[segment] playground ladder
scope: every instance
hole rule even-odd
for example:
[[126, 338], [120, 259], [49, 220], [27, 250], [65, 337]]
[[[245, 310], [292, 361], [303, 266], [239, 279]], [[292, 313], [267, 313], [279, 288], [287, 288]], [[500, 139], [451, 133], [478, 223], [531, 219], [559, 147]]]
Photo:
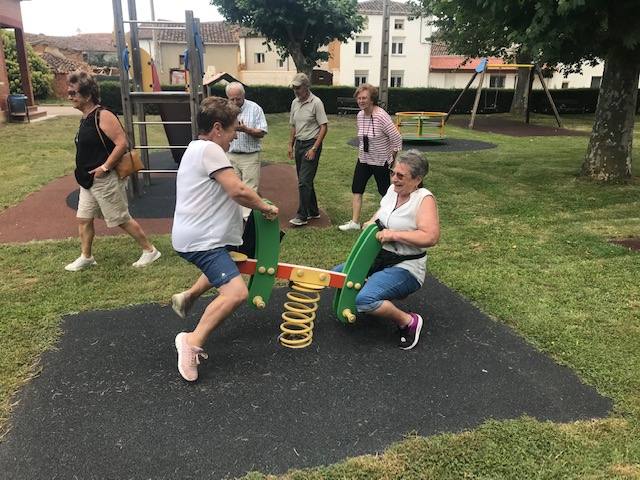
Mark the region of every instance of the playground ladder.
[[[198, 134], [197, 115], [200, 99], [206, 95], [202, 83], [203, 72], [199, 61], [200, 53], [196, 46], [195, 37], [200, 31], [200, 19], [194, 19], [192, 11], [185, 11], [185, 23], [175, 27], [176, 22], [166, 21], [142, 21], [137, 19], [136, 0], [127, 0], [129, 20], [125, 21], [123, 17], [122, 0], [112, 0], [116, 38], [119, 61], [121, 96], [125, 128], [133, 148], [139, 149], [145, 168], [141, 171], [145, 185], [149, 185], [151, 173], [175, 173], [175, 170], [154, 170], [149, 167], [149, 150], [186, 148], [186, 145], [176, 145], [156, 146], [148, 144], [147, 125], [168, 124], [172, 125], [181, 124], [191, 124], [191, 138], [196, 139]], [[138, 34], [139, 29], [161, 30], [165, 29], [178, 30], [186, 30], [185, 35], [188, 46], [189, 63], [184, 67], [188, 70], [189, 92], [143, 92], [141, 55]], [[190, 121], [154, 122], [146, 122], [145, 104], [190, 103]], [[130, 27], [130, 39], [133, 74], [132, 88], [130, 88], [129, 73], [126, 67], [128, 59], [125, 53], [127, 47], [124, 28], [126, 22]], [[133, 194], [139, 197], [142, 193], [137, 174], [130, 177]], [[138, 127], [138, 136], [136, 140], [134, 125]], [[133, 111], [135, 111], [137, 120], [133, 121]]]

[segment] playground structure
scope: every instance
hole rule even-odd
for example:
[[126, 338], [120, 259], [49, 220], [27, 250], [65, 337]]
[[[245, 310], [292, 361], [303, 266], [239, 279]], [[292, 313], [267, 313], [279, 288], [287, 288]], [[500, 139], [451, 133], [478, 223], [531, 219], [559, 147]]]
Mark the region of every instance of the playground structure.
[[[147, 21], [137, 20], [136, 0], [127, 0], [129, 20], [123, 18], [122, 0], [112, 0], [116, 41], [119, 61], [121, 96], [125, 130], [132, 143], [131, 147], [139, 149], [145, 168], [138, 173], [142, 174], [145, 185], [149, 185], [151, 173], [175, 173], [175, 170], [151, 169], [148, 153], [152, 150], [170, 150], [177, 164], [190, 141], [197, 138], [197, 113], [200, 102], [206, 94], [202, 84], [204, 45], [201, 39], [199, 19], [193, 17], [193, 11], [185, 11], [185, 23], [177, 27], [176, 22], [164, 21]], [[186, 92], [161, 92], [158, 76], [150, 54], [139, 47], [138, 33], [140, 29], [184, 30], [187, 43], [185, 54], [185, 67], [187, 78]], [[169, 141], [169, 145], [148, 145], [147, 126], [162, 125]], [[157, 104], [161, 114], [161, 121], [147, 121], [145, 111], [146, 104]], [[142, 194], [137, 174], [130, 177], [133, 194], [138, 196]], [[129, 24], [129, 42], [127, 42], [124, 29], [124, 24]], [[130, 82], [130, 67], [132, 67], [131, 78]], [[136, 120], [132, 119], [135, 112]]]
[[403, 140], [414, 141], [441, 141], [445, 139], [445, 118], [448, 114], [441, 112], [397, 112], [395, 116], [397, 127], [402, 136]]
[[487, 71], [492, 70], [500, 70], [519, 69], [524, 68], [528, 69], [528, 80], [525, 89], [526, 100], [525, 115], [525, 122], [529, 125], [530, 117], [530, 100], [533, 83], [536, 75], [541, 83], [553, 112], [559, 128], [563, 128], [558, 111], [551, 95], [548, 89], [539, 65], [535, 64], [489, 64], [487, 58], [483, 58], [479, 65], [476, 68], [471, 78], [448, 111], [444, 119], [445, 124], [463, 96], [469, 89], [476, 77], [480, 74], [480, 78], [471, 113], [471, 118], [468, 127], [473, 130], [475, 118], [479, 104], [485, 76]]
[[375, 236], [379, 229], [377, 225], [371, 225], [364, 229], [355, 243], [347, 259], [342, 272], [337, 272], [299, 265], [279, 263], [280, 237], [279, 224], [277, 220], [268, 220], [260, 213], [256, 211], [252, 213], [255, 224], [256, 241], [255, 248], [255, 260], [243, 254], [231, 252], [240, 272], [251, 276], [248, 286], [249, 292], [248, 303], [251, 308], [264, 310], [269, 300], [277, 278], [289, 280], [292, 291], [287, 293], [287, 301], [284, 305], [285, 311], [282, 315], [281, 333], [279, 339], [282, 345], [289, 348], [304, 348], [312, 343], [314, 322], [320, 297], [319, 292], [326, 287], [337, 288], [332, 307], [336, 316], [341, 323], [354, 323], [356, 319], [355, 299], [365, 282], [368, 272], [382, 246]]

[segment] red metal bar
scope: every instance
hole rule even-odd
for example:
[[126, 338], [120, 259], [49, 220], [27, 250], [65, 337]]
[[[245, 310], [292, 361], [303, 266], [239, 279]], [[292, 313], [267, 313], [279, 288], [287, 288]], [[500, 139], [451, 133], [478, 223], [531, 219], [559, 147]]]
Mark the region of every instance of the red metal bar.
[[[315, 270], [319, 270], [329, 275], [329, 287], [336, 288], [343, 288], [346, 279], [346, 275], [342, 273], [320, 269], [312, 268]], [[310, 267], [292, 264], [283, 263], [279, 263], [278, 268], [275, 274], [277, 278], [286, 279], [286, 280], [290, 279], [293, 271], [297, 268], [301, 268], [305, 269]], [[248, 259], [242, 262], [236, 262], [240, 273], [251, 275], [255, 274], [257, 262], [255, 259]]]

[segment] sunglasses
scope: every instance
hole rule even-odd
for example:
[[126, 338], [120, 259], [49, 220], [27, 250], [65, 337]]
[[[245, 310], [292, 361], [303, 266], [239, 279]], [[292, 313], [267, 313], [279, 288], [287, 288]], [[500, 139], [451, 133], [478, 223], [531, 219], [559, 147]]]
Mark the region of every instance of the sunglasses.
[[398, 178], [398, 180], [402, 180], [405, 178], [405, 174], [399, 173], [392, 169], [390, 169], [389, 172], [391, 178], [395, 177], [394, 176]]
[[68, 90], [67, 93], [67, 95], [71, 97], [75, 97], [78, 93], [77, 91], [72, 90]]

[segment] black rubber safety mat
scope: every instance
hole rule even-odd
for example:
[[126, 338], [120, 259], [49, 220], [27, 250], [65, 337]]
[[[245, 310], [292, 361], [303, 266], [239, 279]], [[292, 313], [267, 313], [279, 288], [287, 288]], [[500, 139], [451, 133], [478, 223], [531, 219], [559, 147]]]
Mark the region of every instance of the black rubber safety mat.
[[[439, 141], [403, 141], [403, 150], [416, 149], [422, 152], [447, 152], [470, 151], [483, 150], [496, 148], [497, 144], [476, 140], [449, 138]], [[358, 147], [358, 138], [352, 138], [347, 143], [352, 146]]]
[[177, 374], [174, 335], [184, 329], [190, 329], [210, 299], [198, 302], [185, 324], [168, 307], [154, 304], [109, 311], [96, 311], [65, 317], [59, 346], [42, 357], [43, 372], [22, 389], [10, 421], [11, 429], [0, 445], [0, 470], [4, 479], [78, 478], [83, 479], [215, 479], [240, 476], [252, 470], [278, 474], [289, 469], [329, 464], [357, 455], [378, 452], [412, 432], [429, 435], [472, 428], [487, 419], [507, 419], [526, 415], [559, 422], [606, 416], [613, 403], [585, 385], [571, 371], [538, 352], [506, 326], [495, 322], [431, 277], [423, 289], [406, 300], [405, 306], [423, 314], [427, 320], [422, 340], [413, 351], [398, 350], [393, 327], [372, 319], [362, 319], [352, 328], [338, 323], [331, 312], [332, 291], [323, 293], [312, 346], [303, 350], [288, 350], [276, 342], [285, 289], [277, 289], [265, 311], [256, 311], [243, 306], [215, 332], [206, 348], [210, 358], [201, 365], [199, 382], [186, 384]]

